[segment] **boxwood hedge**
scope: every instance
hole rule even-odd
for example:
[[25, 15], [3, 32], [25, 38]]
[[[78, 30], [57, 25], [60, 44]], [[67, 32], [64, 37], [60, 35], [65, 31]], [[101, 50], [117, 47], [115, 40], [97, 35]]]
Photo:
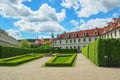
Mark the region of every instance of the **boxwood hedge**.
[[103, 39], [99, 38], [99, 39], [93, 42], [82, 49], [82, 54], [89, 58], [92, 62], [99, 66], [120, 66], [120, 53], [119, 55], [120, 51], [120, 39]]
[[[54, 63], [55, 59], [59, 56], [57, 55], [51, 58], [51, 59], [44, 64], [47, 66], [72, 66], [75, 59], [77, 55], [78, 54], [69, 54], [70, 58], [65, 62], [55, 62]], [[58, 55], [60, 56], [69, 56], [67, 55]]]

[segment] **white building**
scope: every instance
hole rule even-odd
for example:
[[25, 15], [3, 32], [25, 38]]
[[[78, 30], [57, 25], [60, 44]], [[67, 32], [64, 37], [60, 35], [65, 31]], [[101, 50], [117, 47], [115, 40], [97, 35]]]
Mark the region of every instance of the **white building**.
[[60, 35], [57, 36], [57, 38], [54, 38], [53, 45], [55, 47], [66, 48], [70, 49], [74, 48], [78, 49], [79, 53], [83, 47], [90, 43], [94, 41], [99, 37], [106, 38], [120, 38], [120, 18], [115, 18], [114, 17], [113, 22], [109, 22], [104, 28], [97, 28], [97, 27], [93, 29], [86, 30], [82, 30], [74, 32], [64, 33]]
[[4, 31], [0, 29], [0, 45], [9, 46], [17, 46], [18, 45], [18, 41], [12, 37], [10, 36]]

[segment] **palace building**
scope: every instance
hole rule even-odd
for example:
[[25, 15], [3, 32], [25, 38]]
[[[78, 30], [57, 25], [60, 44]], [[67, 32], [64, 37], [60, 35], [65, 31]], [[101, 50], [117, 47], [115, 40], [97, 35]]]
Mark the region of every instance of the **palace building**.
[[63, 34], [57, 36], [57, 38], [54, 38], [53, 43], [53, 45], [52, 43], [53, 47], [57, 47], [69, 49], [75, 48], [78, 49], [79, 52], [81, 52], [81, 49], [85, 46], [94, 41], [98, 38], [100, 37], [103, 38], [120, 38], [120, 18], [114, 18], [112, 22], [108, 22], [107, 24], [108, 25], [102, 28], [97, 28], [97, 27], [93, 29], [86, 30], [82, 30], [74, 32], [63, 33]]
[[9, 46], [18, 46], [18, 41], [12, 37], [7, 34], [7, 32], [6, 32], [1, 29], [0, 30], [0, 45]]

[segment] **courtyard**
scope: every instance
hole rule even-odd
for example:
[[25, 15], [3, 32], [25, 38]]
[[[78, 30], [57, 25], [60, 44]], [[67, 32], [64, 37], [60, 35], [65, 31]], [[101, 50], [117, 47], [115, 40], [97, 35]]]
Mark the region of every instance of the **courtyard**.
[[4, 66], [0, 66], [0, 80], [120, 80], [120, 67], [114, 68], [116, 67], [98, 67], [85, 57], [81, 54], [79, 54], [78, 53], [76, 62], [75, 66], [71, 67], [43, 67], [43, 65], [52, 57], [45, 57], [35, 60], [32, 61], [21, 65], [15, 66], [6, 66], [8, 67]]

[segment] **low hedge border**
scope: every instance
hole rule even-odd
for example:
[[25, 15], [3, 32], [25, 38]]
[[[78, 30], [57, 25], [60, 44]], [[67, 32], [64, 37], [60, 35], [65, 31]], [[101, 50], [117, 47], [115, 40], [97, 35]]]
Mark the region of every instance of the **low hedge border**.
[[78, 54], [69, 54], [65, 55], [61, 55], [62, 56], [66, 56], [71, 55], [71, 57], [65, 62], [54, 62], [55, 59], [59, 56], [61, 56], [59, 55], [57, 55], [53, 57], [48, 61], [44, 64], [47, 66], [60, 66], [60, 67], [64, 66], [62, 67], [67, 66], [72, 66], [75, 59], [77, 55]]
[[[3, 66], [15, 66], [29, 61], [40, 58], [43, 56], [39, 54], [26, 54], [28, 55], [23, 55], [9, 58], [1, 59], [0, 61], [0, 65]], [[11, 62], [10, 60], [15, 60], [13, 59], [21, 58], [25, 56], [28, 56], [29, 55], [34, 57], [30, 58], [20, 60], [13, 62], [15, 61]]]

